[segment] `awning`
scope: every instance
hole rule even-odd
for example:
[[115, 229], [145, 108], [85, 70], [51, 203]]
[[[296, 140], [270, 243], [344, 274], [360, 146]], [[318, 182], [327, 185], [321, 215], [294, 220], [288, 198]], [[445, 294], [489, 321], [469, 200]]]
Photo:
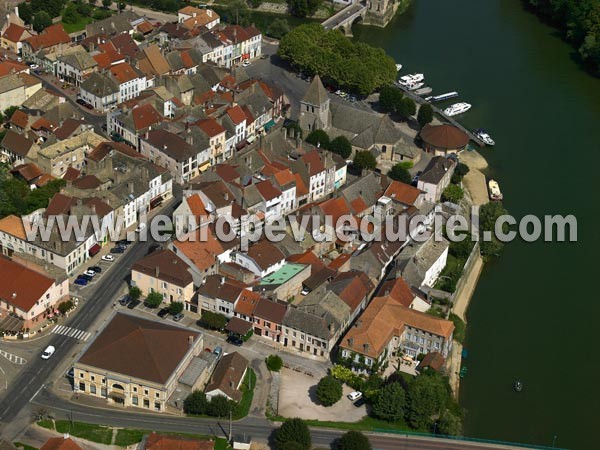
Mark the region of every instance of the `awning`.
[[264, 130], [268, 132], [275, 124], [275, 121], [272, 119], [264, 125]]
[[206, 161], [206, 162], [200, 165], [199, 165], [198, 169], [202, 172], [203, 172], [209, 168], [210, 166], [210, 161]]
[[96, 255], [101, 249], [101, 246], [98, 244], [94, 244], [89, 250], [88, 252], [90, 257], [92, 257]]
[[161, 195], [151, 200], [150, 204], [150, 208], [152, 209], [158, 207], [156, 206], [160, 206], [163, 200], [163, 196]]

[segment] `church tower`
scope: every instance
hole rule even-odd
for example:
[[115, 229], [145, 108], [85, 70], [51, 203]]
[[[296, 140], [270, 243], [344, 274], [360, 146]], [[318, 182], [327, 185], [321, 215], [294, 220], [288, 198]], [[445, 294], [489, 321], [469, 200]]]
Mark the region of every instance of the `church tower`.
[[313, 79], [305, 95], [300, 103], [300, 107], [299, 124], [303, 131], [307, 134], [314, 130], [320, 129], [327, 130], [331, 125], [331, 121], [330, 100], [318, 74]]

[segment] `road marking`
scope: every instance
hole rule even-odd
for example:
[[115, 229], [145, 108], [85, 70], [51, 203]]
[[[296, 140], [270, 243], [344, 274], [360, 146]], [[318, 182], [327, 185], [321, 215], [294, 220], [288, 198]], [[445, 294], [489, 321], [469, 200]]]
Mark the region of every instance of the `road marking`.
[[52, 331], [52, 333], [61, 335], [79, 340], [86, 341], [90, 337], [90, 333], [83, 330], [78, 330], [80, 329], [73, 328], [66, 326], [61, 325], [56, 327]]
[[27, 362], [25, 359], [7, 352], [3, 350], [0, 350], [0, 356], [2, 356], [12, 363], [19, 365], [23, 365]]
[[30, 399], [29, 402], [32, 402], [34, 399], [39, 393], [42, 388], [44, 388], [44, 387], [43, 383], [33, 395]]

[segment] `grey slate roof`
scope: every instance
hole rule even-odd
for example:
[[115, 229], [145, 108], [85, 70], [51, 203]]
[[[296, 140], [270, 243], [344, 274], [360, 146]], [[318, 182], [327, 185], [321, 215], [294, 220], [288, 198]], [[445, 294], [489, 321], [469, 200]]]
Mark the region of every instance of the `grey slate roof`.
[[80, 52], [74, 53], [61, 56], [58, 57], [58, 60], [63, 62], [79, 70], [83, 71], [97, 66], [97, 63], [87, 51], [82, 51]]
[[324, 87], [318, 74], [313, 78], [313, 79], [305, 95], [302, 100], [302, 102], [315, 106], [319, 106], [324, 103], [328, 100], [328, 96], [327, 92]]
[[115, 81], [107, 75], [103, 73], [94, 72], [83, 81], [80, 88], [86, 91], [99, 97], [105, 97], [119, 92], [119, 87]]
[[129, 10], [126, 10], [121, 13], [112, 16], [102, 20], [96, 21], [86, 25], [87, 36], [93, 36], [102, 33], [113, 35], [119, 34], [124, 32], [128, 32], [132, 29], [131, 22], [132, 22], [140, 18], [140, 16], [134, 12]]
[[447, 158], [441, 156], [437, 156], [431, 159], [431, 160], [424, 170], [419, 179], [421, 181], [437, 185], [448, 171], [452, 169], [455, 163], [451, 160]]
[[326, 319], [304, 311], [295, 307], [289, 307], [283, 320], [283, 325], [322, 339], [327, 340], [332, 336], [329, 330], [329, 326]]

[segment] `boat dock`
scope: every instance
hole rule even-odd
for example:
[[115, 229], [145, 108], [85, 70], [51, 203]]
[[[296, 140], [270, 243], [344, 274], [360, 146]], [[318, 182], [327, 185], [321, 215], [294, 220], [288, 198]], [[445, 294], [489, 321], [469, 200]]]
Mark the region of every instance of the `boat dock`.
[[[464, 127], [455, 119], [444, 114], [443, 110], [432, 104], [431, 105], [434, 112], [445, 121], [456, 127], [466, 133], [472, 141], [476, 143], [480, 147], [485, 147], [486, 145], [483, 141], [472, 132]], [[402, 91], [406, 96], [412, 99], [418, 104], [423, 104], [428, 102], [414, 92], [408, 89], [397, 82], [393, 84]]]
[[425, 95], [431, 94], [432, 92], [432, 88], [427, 86], [425, 87], [423, 87], [414, 91], [415, 94], [420, 96]]

